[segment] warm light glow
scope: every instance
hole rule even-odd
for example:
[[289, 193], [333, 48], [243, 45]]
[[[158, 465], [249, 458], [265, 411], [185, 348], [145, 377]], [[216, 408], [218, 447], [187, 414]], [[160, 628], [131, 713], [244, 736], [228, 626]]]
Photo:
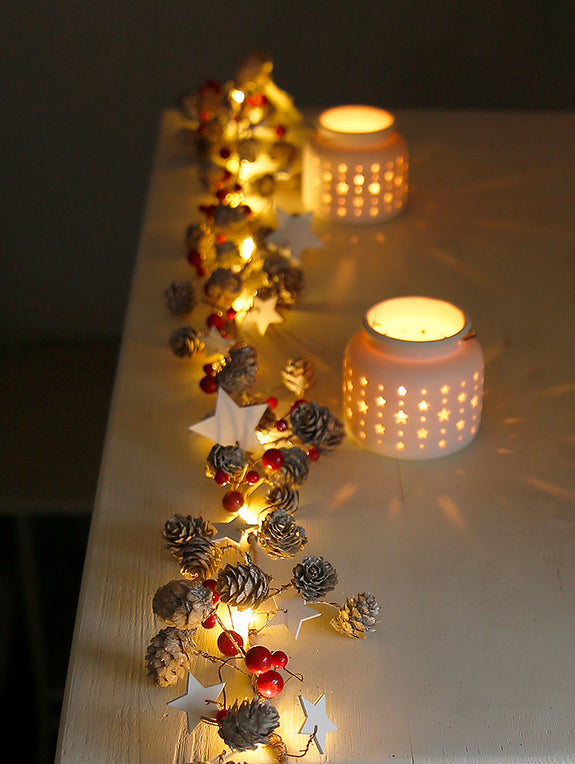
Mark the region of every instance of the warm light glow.
[[232, 305], [233, 309], [238, 313], [249, 310], [253, 302], [253, 295], [248, 291], [244, 290], [234, 301]]
[[245, 99], [245, 94], [244, 92], [240, 90], [234, 89], [231, 93], [231, 97], [238, 105], [242, 104]]
[[248, 237], [242, 241], [240, 251], [241, 256], [244, 261], [249, 261], [255, 249], [255, 242], [252, 237]]
[[241, 635], [246, 643], [249, 633], [250, 626], [254, 616], [253, 611], [249, 608], [242, 611], [233, 608], [231, 615], [231, 625], [234, 631]]
[[377, 304], [368, 311], [366, 318], [368, 326], [378, 334], [392, 339], [416, 342], [426, 342], [440, 340], [453, 336], [462, 330], [465, 326], [465, 317], [461, 310], [447, 302], [425, 297], [401, 297]]
[[386, 111], [377, 107], [357, 105], [346, 105], [329, 109], [320, 115], [319, 122], [324, 129], [334, 132], [346, 134], [366, 134], [380, 132], [387, 129], [393, 125], [394, 121], [393, 115]]
[[258, 525], [258, 515], [254, 510], [250, 508], [248, 504], [244, 503], [238, 511], [238, 513], [243, 520], [249, 525]]

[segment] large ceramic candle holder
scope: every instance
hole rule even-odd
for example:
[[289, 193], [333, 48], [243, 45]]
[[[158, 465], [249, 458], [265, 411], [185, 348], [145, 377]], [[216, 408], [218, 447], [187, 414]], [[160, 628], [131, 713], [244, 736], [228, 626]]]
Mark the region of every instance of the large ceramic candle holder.
[[380, 222], [395, 218], [405, 206], [408, 195], [408, 153], [405, 141], [395, 130], [395, 117], [387, 111], [369, 106], [350, 105], [335, 107], [323, 112], [318, 119], [317, 128], [304, 147], [302, 161], [302, 200], [306, 208], [313, 211], [319, 219], [359, 224]]
[[453, 453], [467, 446], [477, 436], [482, 409], [484, 362], [482, 350], [465, 314], [453, 304], [431, 298], [410, 296], [387, 300], [370, 308], [364, 317], [363, 329], [351, 338], [345, 352], [343, 378], [344, 421], [351, 436], [366, 449], [386, 456], [407, 459], [429, 459]]

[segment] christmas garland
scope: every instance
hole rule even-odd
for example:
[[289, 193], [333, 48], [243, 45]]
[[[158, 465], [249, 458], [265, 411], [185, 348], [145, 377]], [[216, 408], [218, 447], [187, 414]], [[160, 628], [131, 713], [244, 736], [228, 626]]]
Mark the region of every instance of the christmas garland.
[[[278, 414], [278, 399], [254, 393], [259, 363], [257, 349], [242, 339], [242, 328], [253, 325], [262, 337], [271, 323], [281, 323], [303, 291], [303, 274], [298, 257], [308, 246], [324, 246], [311, 232], [311, 216], [293, 215], [277, 210], [275, 227], [265, 219], [280, 189], [299, 189], [302, 119], [289, 97], [273, 83], [271, 60], [256, 52], [243, 63], [233, 81], [221, 86], [211, 80], [181, 101], [181, 111], [188, 124], [177, 136], [184, 147], [193, 147], [206, 200], [199, 206], [204, 221], [190, 225], [185, 236], [185, 250], [196, 279], [172, 282], [164, 292], [165, 304], [174, 316], [190, 315], [201, 304], [208, 307], [205, 327], [181, 326], [169, 338], [170, 348], [180, 358], [204, 357], [200, 389], [217, 398], [214, 414], [189, 428], [214, 442], [206, 457], [206, 476], [224, 489], [222, 504], [232, 519], [220, 524], [178, 514], [164, 522], [162, 537], [180, 573], [153, 595], [152, 610], [163, 626], [149, 643], [145, 659], [147, 673], [156, 685], [167, 688], [188, 673], [187, 694], [167, 704], [187, 712], [189, 733], [200, 723], [213, 724], [230, 752], [243, 752], [266, 744], [279, 762], [307, 753], [312, 742], [324, 753], [326, 734], [337, 729], [327, 715], [324, 695], [314, 702], [300, 694], [299, 698], [305, 718], [299, 732], [309, 736], [304, 749], [291, 754], [279, 734], [280, 714], [271, 700], [279, 696], [287, 680], [303, 681], [303, 676], [288, 669], [288, 654], [258, 644], [259, 633], [284, 623], [298, 639], [304, 621], [322, 616], [308, 605], [329, 604], [337, 610], [329, 625], [345, 637], [362, 638], [375, 629], [380, 607], [374, 595], [363, 591], [339, 604], [324, 601], [338, 583], [337, 571], [325, 557], [309, 553], [293, 565], [290, 579], [278, 582], [255, 561], [262, 555], [268, 560], [295, 560], [309, 544], [305, 528], [296, 522], [301, 490], [316, 459], [338, 447], [344, 437], [344, 426], [328, 408], [304, 398], [316, 380], [311, 363], [302, 357], [290, 358], [281, 370], [282, 383], [295, 396], [283, 414]], [[201, 659], [217, 665], [221, 684], [204, 687], [191, 672]], [[242, 693], [231, 700], [225, 688], [231, 674]], [[237, 624], [247, 619], [247, 631], [243, 636]], [[220, 632], [214, 646], [214, 628]]]

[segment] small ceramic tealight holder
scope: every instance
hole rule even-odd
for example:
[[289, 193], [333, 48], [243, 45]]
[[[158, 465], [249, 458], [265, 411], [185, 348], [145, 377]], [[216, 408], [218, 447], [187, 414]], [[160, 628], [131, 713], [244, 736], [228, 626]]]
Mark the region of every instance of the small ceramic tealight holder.
[[375, 223], [393, 219], [404, 209], [408, 196], [408, 152], [406, 142], [396, 130], [394, 115], [378, 107], [359, 105], [346, 105], [332, 108], [320, 113], [316, 128], [304, 147], [302, 162], [302, 200], [305, 208], [313, 211], [319, 219], [358, 224]]
[[477, 435], [482, 411], [484, 364], [483, 352], [467, 316], [457, 307], [447, 302], [427, 297], [407, 296], [384, 301], [370, 308], [364, 316], [362, 329], [350, 339], [345, 352], [343, 376], [343, 396], [344, 420], [349, 434], [364, 448], [385, 456], [406, 459], [429, 459], [454, 453], [468, 445]]

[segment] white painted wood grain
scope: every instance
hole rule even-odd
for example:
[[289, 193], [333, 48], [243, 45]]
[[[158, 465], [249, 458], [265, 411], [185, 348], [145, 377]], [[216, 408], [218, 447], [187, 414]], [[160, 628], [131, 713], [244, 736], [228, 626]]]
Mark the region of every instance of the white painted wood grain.
[[[411, 150], [412, 191], [407, 212], [391, 225], [358, 229], [316, 224], [327, 248], [302, 256], [307, 288], [283, 327], [274, 327], [257, 343], [261, 360], [260, 390], [282, 392], [278, 369], [295, 352], [316, 362], [315, 400], [340, 411], [339, 375], [345, 342], [359, 326], [363, 311], [374, 302], [400, 294], [425, 294], [456, 302], [472, 317], [486, 356], [486, 395], [482, 427], [476, 442], [459, 454], [432, 462], [397, 462], [365, 453], [349, 442], [317, 463], [302, 490], [298, 520], [308, 529], [308, 552], [325, 555], [340, 573], [334, 600], [370, 589], [383, 605], [380, 629], [363, 643], [347, 640], [329, 630], [325, 617], [305, 623], [297, 643], [284, 629], [271, 630], [266, 640], [290, 654], [290, 664], [305, 675], [305, 694], [314, 700], [326, 691], [328, 712], [340, 731], [329, 735], [323, 758], [312, 747], [307, 762], [566, 762], [575, 761], [575, 486], [574, 223], [572, 194], [575, 163], [574, 114], [400, 113], [397, 119]], [[222, 521], [221, 490], [203, 475], [209, 442], [189, 435], [187, 427], [212, 410], [214, 400], [196, 392], [201, 362], [177, 360], [168, 347], [169, 332], [182, 322], [166, 314], [161, 293], [170, 281], [190, 275], [183, 254], [183, 235], [198, 202], [194, 168], [186, 164], [174, 139], [179, 115], [168, 111], [163, 117], [128, 310], [73, 643], [58, 752], [60, 764], [187, 762], [207, 756], [215, 734], [208, 726], [187, 736], [184, 715], [165, 704], [184, 692], [185, 681], [170, 689], [154, 688], [146, 678], [142, 660], [150, 638], [158, 629], [151, 612], [151, 596], [177, 572], [160, 539], [163, 522], [178, 511]], [[291, 733], [302, 723], [293, 682], [279, 699], [290, 751], [304, 740]], [[213, 666], [197, 670], [206, 683], [218, 681]], [[240, 760], [265, 760], [264, 755], [245, 754]]]

